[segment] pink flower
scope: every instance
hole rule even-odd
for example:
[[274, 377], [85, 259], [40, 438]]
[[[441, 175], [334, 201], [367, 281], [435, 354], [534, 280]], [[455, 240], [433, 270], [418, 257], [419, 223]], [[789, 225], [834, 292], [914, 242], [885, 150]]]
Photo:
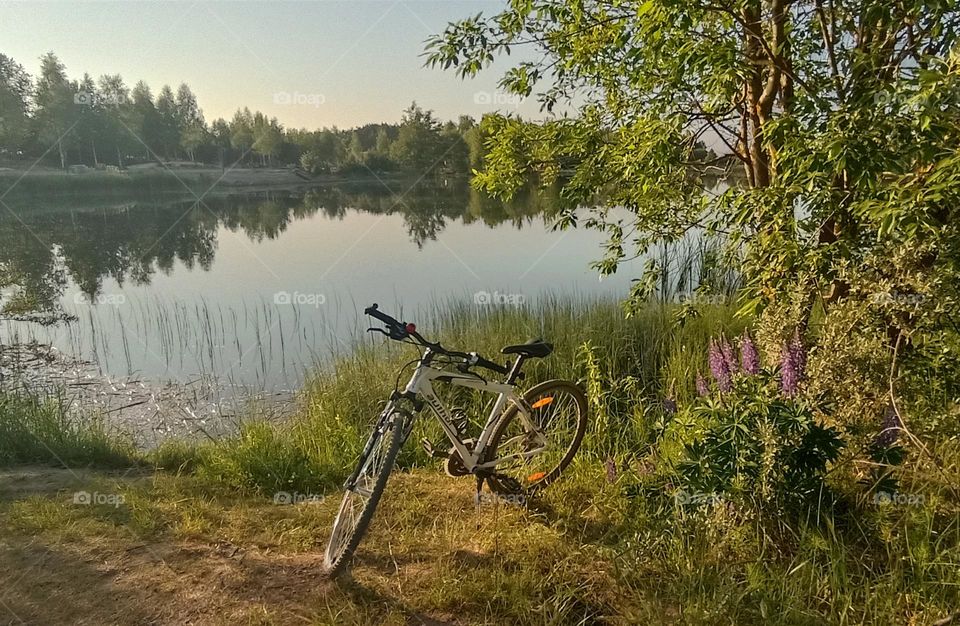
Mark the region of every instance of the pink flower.
[[717, 382], [721, 392], [726, 392], [732, 390], [731, 374], [729, 364], [723, 353], [722, 349], [715, 340], [711, 340], [709, 346], [708, 361], [711, 372], [714, 378]]
[[754, 375], [759, 373], [760, 369], [760, 364], [759, 353], [748, 331], [745, 330], [740, 343], [741, 363], [743, 371], [747, 374]]
[[709, 387], [707, 381], [703, 376], [698, 370], [696, 377], [696, 386], [697, 392], [699, 396], [705, 396], [709, 394]]

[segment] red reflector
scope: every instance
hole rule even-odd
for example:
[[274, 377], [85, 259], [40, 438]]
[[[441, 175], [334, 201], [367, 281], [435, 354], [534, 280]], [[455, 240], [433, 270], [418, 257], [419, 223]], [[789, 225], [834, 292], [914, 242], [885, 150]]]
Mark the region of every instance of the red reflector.
[[412, 333], [416, 332], [416, 325], [412, 323], [407, 323], [405, 329], [407, 333]]

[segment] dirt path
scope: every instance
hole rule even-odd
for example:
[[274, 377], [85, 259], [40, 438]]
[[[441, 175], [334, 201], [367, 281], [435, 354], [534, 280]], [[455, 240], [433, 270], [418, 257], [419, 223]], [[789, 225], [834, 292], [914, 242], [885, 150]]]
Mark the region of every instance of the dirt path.
[[[469, 483], [427, 473], [397, 474], [349, 578], [335, 583], [321, 577], [322, 543], [337, 503], [333, 497], [317, 503], [281, 506], [263, 500], [224, 500], [224, 495], [207, 496], [191, 484], [145, 474], [111, 473], [26, 467], [0, 471], [0, 527], [5, 527], [0, 540], [0, 624], [377, 624], [437, 624], [518, 623], [493, 611], [501, 584], [514, 591], [527, 585], [531, 603], [544, 602], [540, 569], [557, 557], [557, 542], [550, 540], [547, 560], [535, 558], [529, 572], [508, 554], [511, 532], [527, 533], [531, 527], [527, 512], [505, 509], [477, 515]], [[80, 506], [73, 501], [78, 490], [123, 494], [127, 500], [115, 506]]]

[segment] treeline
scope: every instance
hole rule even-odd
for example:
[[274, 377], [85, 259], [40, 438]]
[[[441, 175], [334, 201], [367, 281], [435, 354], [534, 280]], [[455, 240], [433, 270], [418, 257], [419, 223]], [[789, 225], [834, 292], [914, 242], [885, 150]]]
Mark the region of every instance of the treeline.
[[183, 83], [175, 91], [167, 84], [155, 95], [143, 80], [129, 88], [120, 74], [104, 75], [95, 80], [87, 73], [79, 80], [71, 80], [59, 59], [52, 52], [42, 56], [39, 76], [30, 76], [19, 63], [0, 53], [0, 160], [42, 158], [65, 169], [71, 165], [124, 167], [146, 162], [183, 160], [226, 167], [237, 163], [246, 166], [299, 166], [313, 174], [402, 171], [407, 170], [465, 173], [481, 165], [482, 140], [476, 120], [468, 116], [442, 123], [415, 103], [405, 110], [400, 124], [370, 124], [352, 129], [325, 128], [320, 130], [286, 129], [276, 119], [243, 107], [229, 121], [219, 118], [208, 124], [191, 88]]

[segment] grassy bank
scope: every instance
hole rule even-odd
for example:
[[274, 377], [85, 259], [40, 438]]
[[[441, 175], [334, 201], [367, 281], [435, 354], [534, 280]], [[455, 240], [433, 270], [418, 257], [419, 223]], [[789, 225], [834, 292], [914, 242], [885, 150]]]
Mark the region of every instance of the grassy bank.
[[151, 195], [167, 192], [184, 192], [186, 186], [200, 194], [217, 181], [220, 171], [212, 170], [201, 172], [172, 172], [159, 168], [137, 172], [112, 173], [93, 170], [80, 174], [71, 174], [60, 170], [24, 171], [14, 170], [0, 173], [0, 189], [11, 189], [9, 198], [14, 201], [22, 199], [29, 201], [36, 197], [46, 197], [77, 193], [95, 194], [100, 197], [115, 194]]
[[[525, 369], [529, 386], [552, 377], [593, 383], [595, 406], [618, 415], [602, 425], [602, 436], [589, 437], [582, 454], [601, 458], [633, 452], [649, 435], [644, 406], [657, 406], [666, 393], [681, 401], [694, 397], [694, 375], [705, 367], [706, 348], [712, 333], [738, 334], [743, 322], [735, 321], [730, 307], [710, 306], [681, 326], [674, 322], [675, 307], [653, 307], [627, 320], [616, 303], [584, 300], [561, 299], [539, 303], [536, 308], [498, 308], [488, 311], [466, 304], [440, 303], [416, 321], [427, 337], [439, 339], [443, 345], [497, 357], [501, 347], [541, 336], [556, 343], [556, 351], [546, 360], [529, 362]], [[328, 369], [317, 372], [305, 385], [302, 411], [296, 420], [279, 428], [261, 423], [244, 424], [239, 436], [214, 446], [193, 447], [175, 442], [161, 447], [156, 456], [163, 468], [191, 467], [217, 481], [270, 494], [280, 489], [311, 491], [339, 484], [364, 443], [371, 423], [398, 382], [398, 372], [419, 354], [407, 345], [376, 340], [358, 342], [353, 352], [338, 359]], [[470, 415], [486, 415], [491, 397], [466, 393], [446, 396], [449, 405], [462, 408]], [[404, 467], [417, 467], [430, 461], [417, 445], [405, 447], [400, 463]], [[425, 437], [440, 442], [443, 435], [431, 419], [419, 420], [412, 441]], [[471, 426], [478, 431], [483, 425], [477, 420]]]
[[[249, 191], [302, 188], [314, 185], [342, 184], [377, 185], [393, 182], [411, 185], [425, 178], [421, 172], [407, 170], [377, 174], [364, 169], [335, 174], [300, 177], [289, 168], [266, 168], [202, 166], [198, 167], [155, 164], [151, 167], [136, 167], [121, 171], [106, 171], [89, 168], [77, 173], [46, 167], [33, 169], [23, 166], [13, 169], [0, 167], [0, 192], [10, 190], [9, 199], [19, 204], [41, 199], [58, 198], [70, 194], [81, 194], [99, 197], [108, 197], [120, 195], [141, 197], [165, 193], [181, 193], [192, 191], [198, 195], [218, 190]], [[462, 177], [462, 175], [448, 175], [445, 179]]]
[[0, 466], [30, 463], [45, 463], [63, 466], [127, 467], [140, 461], [140, 457], [131, 444], [122, 437], [106, 428], [103, 422], [94, 415], [77, 416], [68, 411], [63, 398], [39, 398], [31, 395], [0, 393]]
[[[554, 355], [528, 368], [529, 384], [552, 377], [577, 379], [589, 392], [593, 419], [583, 449], [561, 481], [523, 507], [500, 504], [473, 505], [473, 480], [444, 478], [414, 443], [423, 435], [440, 441], [429, 420], [421, 420], [359, 554], [350, 580], [334, 584], [319, 579], [322, 550], [337, 504], [337, 489], [383, 399], [393, 388], [399, 368], [416, 356], [407, 346], [378, 341], [364, 342], [307, 383], [300, 415], [285, 424], [246, 423], [240, 435], [214, 444], [169, 443], [142, 461], [155, 465], [156, 473], [138, 477], [70, 472], [62, 484], [39, 490], [0, 491], [0, 519], [11, 537], [40, 542], [47, 552], [76, 562], [105, 562], [115, 579], [100, 593], [105, 621], [173, 620], [183, 611], [202, 622], [372, 624], [416, 623], [499, 624], [772, 623], [776, 624], [929, 623], [951, 617], [960, 601], [960, 514], [954, 490], [960, 479], [960, 447], [950, 438], [928, 442], [929, 455], [907, 445], [904, 460], [896, 469], [900, 497], [885, 501], [870, 498], [851, 467], [840, 462], [827, 473], [826, 496], [802, 510], [777, 505], [758, 493], [742, 500], [715, 493], [701, 506], [691, 506], [674, 495], [680, 475], [671, 464], [662, 400], [668, 396], [682, 406], [696, 402], [694, 375], [705, 368], [710, 337], [739, 334], [742, 325], [726, 306], [701, 306], [698, 315], [677, 324], [675, 307], [651, 307], [626, 320], [614, 304], [561, 300], [530, 310], [507, 308], [484, 311], [446, 303], [416, 320], [421, 330], [450, 346], [496, 355], [501, 346], [540, 335], [557, 343]], [[0, 452], [15, 443], [35, 452], [8, 460], [55, 460], [22, 443], [42, 432], [31, 408], [0, 443]], [[33, 575], [68, 590], [77, 583], [56, 559]], [[58, 456], [80, 463], [88, 437], [82, 428], [60, 445]], [[118, 496], [119, 504], [77, 506], [69, 496], [77, 490]], [[60, 617], [26, 595], [14, 607], [42, 622]], [[1, 575], [29, 556], [28, 548], [7, 547]], [[274, 505], [278, 492], [312, 500], [291, 506]], [[449, 400], [469, 410], [479, 408], [477, 399], [463, 395]], [[101, 452], [99, 464], [110, 466], [113, 456]]]

